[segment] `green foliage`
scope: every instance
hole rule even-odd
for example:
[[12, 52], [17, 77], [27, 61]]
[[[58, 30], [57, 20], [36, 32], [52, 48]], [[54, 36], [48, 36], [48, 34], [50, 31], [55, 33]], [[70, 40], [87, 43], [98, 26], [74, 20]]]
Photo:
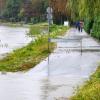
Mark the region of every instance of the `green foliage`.
[[84, 23], [84, 28], [86, 32], [90, 34], [91, 33], [94, 21], [87, 19], [86, 19]]
[[37, 17], [32, 17], [31, 19], [31, 23], [34, 24], [40, 23], [41, 22], [45, 22], [46, 21], [44, 16], [35, 16]]
[[48, 26], [45, 22], [44, 24], [37, 24], [30, 26], [30, 30], [29, 35], [41, 35], [43, 33], [45, 33], [43, 32], [48, 30]]
[[12, 20], [10, 21], [15, 21], [18, 17], [19, 11], [20, 13], [20, 8], [22, 1], [23, 0], [7, 0], [6, 7], [3, 15], [7, 18], [10, 18]]
[[89, 81], [87, 81], [87, 82], [84, 86], [79, 89], [77, 94], [70, 99], [71, 100], [99, 100], [100, 98], [100, 67], [98, 67], [97, 71], [92, 75]]
[[31, 23], [35, 24], [39, 22], [39, 18], [37, 17], [32, 17], [31, 19]]
[[100, 7], [99, 3], [100, 5], [100, 0], [68, 0], [67, 5], [67, 9], [71, 12], [70, 14], [71, 20], [75, 21], [80, 20], [84, 20], [85, 24], [84, 22], [84, 27], [86, 31], [86, 32], [91, 33], [92, 36], [100, 40]]
[[12, 53], [11, 53], [4, 59], [0, 61], [0, 70], [5, 71], [3, 70], [8, 71], [17, 71], [26, 70], [30, 68], [35, 66], [35, 65], [41, 61], [41, 59], [42, 59], [47, 56], [48, 52], [47, 44], [47, 40], [46, 37], [39, 37], [38, 40], [37, 39], [35, 43], [33, 42], [31, 43], [27, 46], [23, 48], [16, 50]]
[[54, 24], [55, 25], [51, 25], [50, 28], [50, 32], [52, 32], [56, 30], [58, 30], [58, 26]]
[[95, 19], [93, 26], [93, 30], [91, 34], [93, 35], [91, 36], [93, 36], [99, 40], [100, 40], [100, 17], [96, 18], [98, 19]]
[[[40, 34], [48, 35], [48, 24], [44, 23], [45, 24], [40, 25], [42, 24], [36, 24], [31, 26], [30, 29], [29, 35], [42, 35]], [[50, 26], [50, 30], [51, 36], [55, 36], [62, 35], [62, 32], [63, 34], [66, 30], [68, 28], [61, 25], [59, 25], [59, 26], [54, 24]], [[59, 35], [59, 33], [60, 33], [60, 34]]]
[[6, 0], [5, 6], [4, 8], [6, 9], [2, 10], [3, 15], [2, 13], [3, 20], [4, 19], [8, 21], [25, 21], [27, 24], [27, 22], [31, 22], [35, 24], [35, 23], [43, 21], [47, 20], [46, 19], [45, 12], [46, 14], [46, 9], [48, 6], [48, 0]]
[[55, 25], [51, 25], [50, 28], [50, 34], [51, 32], [50, 36], [54, 38], [55, 38], [60, 35], [64, 35], [65, 31], [69, 28], [61, 25], [58, 25], [60, 26], [53, 24]]

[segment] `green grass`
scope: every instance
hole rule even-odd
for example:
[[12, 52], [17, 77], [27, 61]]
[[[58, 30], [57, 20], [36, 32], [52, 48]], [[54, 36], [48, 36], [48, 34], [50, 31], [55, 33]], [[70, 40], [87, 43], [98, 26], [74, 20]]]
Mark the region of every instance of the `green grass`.
[[10, 22], [0, 22], [0, 24], [5, 26], [12, 27], [12, 28], [15, 27], [29, 27], [28, 23], [27, 25], [20, 23], [16, 23], [12, 22], [14, 23]]
[[[33, 33], [29, 33], [33, 35], [35, 34], [37, 37], [37, 40], [36, 41], [31, 43], [24, 47], [13, 51], [13, 52], [8, 54], [7, 57], [3, 58], [5, 59], [0, 60], [0, 71], [16, 72], [19, 71], [25, 71], [33, 67], [37, 64], [42, 60], [46, 58], [48, 55], [49, 54], [53, 51], [55, 47], [55, 43], [50, 43], [50, 51], [48, 51], [48, 35], [46, 34], [47, 35], [42, 35], [38, 33], [37, 35], [34, 33], [36, 31], [36, 28], [35, 30], [36, 26], [38, 31], [41, 27], [47, 26], [43, 24], [37, 24], [37, 25], [30, 26], [34, 28], [30, 28], [33, 32]], [[53, 29], [50, 34], [52, 34], [49, 36], [53, 37], [57, 37], [56, 36], [64, 34], [67, 29], [68, 28], [61, 26], [57, 26], [55, 25], [51, 27], [53, 27], [58, 27], [54, 29], [54, 28]], [[33, 27], [35, 26], [35, 28]]]
[[[48, 46], [47, 39], [46, 37], [42, 37], [41, 39], [41, 37], [35, 42], [34, 42], [31, 43], [27, 46], [20, 49], [16, 50], [12, 53], [11, 53], [4, 59], [0, 61], [0, 70], [3, 71], [19, 71], [26, 70], [33, 67], [34, 66], [38, 63], [44, 58], [48, 55], [49, 52], [48, 51], [47, 44]], [[52, 46], [54, 45], [52, 44], [51, 44]]]
[[91, 76], [89, 81], [86, 82], [84, 86], [79, 89], [75, 96], [72, 97], [71, 100], [100, 100], [100, 68], [99, 66], [95, 73]]
[[[38, 35], [45, 34], [43, 35], [48, 35], [48, 24], [46, 23], [41, 23], [37, 24], [30, 26], [30, 30], [29, 35], [37, 36]], [[67, 28], [63, 26], [61, 25], [57, 26], [59, 25], [51, 25], [50, 27], [50, 31], [51, 37], [55, 35], [56, 36], [60, 35], [64, 35], [64, 32], [67, 31], [65, 30], [69, 28], [67, 26]], [[44, 30], [46, 30], [47, 33], [44, 34]]]
[[38, 24], [32, 25], [30, 26], [30, 30], [29, 35], [36, 35], [34, 36], [42, 34], [44, 30], [48, 30], [48, 26], [45, 22], [44, 24], [42, 23], [43, 24]]

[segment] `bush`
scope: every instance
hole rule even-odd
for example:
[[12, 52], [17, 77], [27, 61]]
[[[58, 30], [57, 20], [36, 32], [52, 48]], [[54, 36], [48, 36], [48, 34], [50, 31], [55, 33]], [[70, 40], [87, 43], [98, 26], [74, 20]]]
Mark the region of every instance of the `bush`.
[[92, 36], [100, 40], [100, 16], [96, 18], [93, 25]]
[[41, 34], [48, 29], [48, 26], [44, 24], [45, 25], [41, 24], [40, 25], [38, 24], [34, 24], [36, 25], [31, 25], [29, 35], [40, 35]]
[[31, 19], [31, 23], [35, 24], [41, 22], [45, 22], [46, 20], [45, 16], [38, 16], [36, 17], [32, 17]]
[[93, 26], [93, 23], [94, 21], [87, 19], [86, 18], [84, 28], [86, 32], [90, 34], [90, 32]]
[[71, 98], [70, 100], [100, 100], [100, 65], [96, 71], [85, 84], [84, 86], [80, 87], [77, 93], [72, 97]]
[[31, 19], [31, 23], [35, 24], [39, 22], [39, 18], [34, 17], [32, 18]]

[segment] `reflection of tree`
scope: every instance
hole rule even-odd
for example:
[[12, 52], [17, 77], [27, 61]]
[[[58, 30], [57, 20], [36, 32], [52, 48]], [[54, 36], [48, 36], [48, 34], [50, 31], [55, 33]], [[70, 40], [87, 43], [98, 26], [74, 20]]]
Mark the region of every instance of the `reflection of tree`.
[[[50, 77], [45, 78], [47, 79], [42, 80], [42, 84], [41, 88], [42, 92], [41, 90], [42, 94], [41, 96], [42, 100], [51, 100], [52, 99], [57, 100], [55, 96], [53, 95], [55, 94], [51, 94], [61, 87], [65, 85], [60, 85], [54, 84], [52, 83], [52, 79], [50, 79]], [[62, 98], [62, 100], [63, 100], [63, 99]]]
[[45, 79], [42, 81], [43, 85], [41, 86], [41, 90], [43, 91], [40, 91], [44, 94], [41, 95], [42, 100], [48, 100], [49, 94], [49, 88], [50, 86], [49, 79]]

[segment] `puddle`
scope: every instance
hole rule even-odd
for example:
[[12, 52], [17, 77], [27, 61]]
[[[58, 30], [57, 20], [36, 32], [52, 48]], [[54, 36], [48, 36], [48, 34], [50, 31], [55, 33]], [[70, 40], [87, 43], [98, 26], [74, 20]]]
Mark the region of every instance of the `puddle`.
[[29, 29], [28, 28], [20, 27], [22, 28], [18, 27], [12, 27], [4, 26], [0, 26], [0, 56], [3, 56], [12, 51], [16, 49], [17, 48], [23, 47], [24, 46], [31, 42], [32, 38], [27, 35], [27, 34], [29, 31]]

